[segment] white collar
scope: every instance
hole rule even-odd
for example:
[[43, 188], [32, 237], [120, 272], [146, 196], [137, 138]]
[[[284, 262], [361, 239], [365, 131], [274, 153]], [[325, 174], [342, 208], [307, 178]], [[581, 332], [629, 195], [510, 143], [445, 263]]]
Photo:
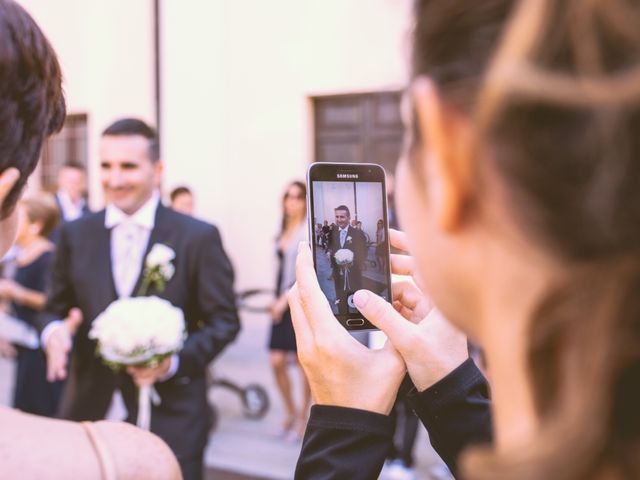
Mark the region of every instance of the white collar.
[[138, 225], [151, 230], [154, 228], [156, 211], [158, 207], [160, 199], [158, 191], [154, 191], [149, 199], [132, 215], [128, 215], [111, 203], [106, 206], [105, 219], [105, 227], [109, 229], [118, 225], [127, 220], [129, 220]]
[[79, 201], [74, 202], [66, 191], [60, 190], [55, 194], [60, 202], [80, 209], [85, 206], [85, 201], [82, 197], [77, 200]]
[[348, 230], [350, 226], [348, 226], [344, 228], [340, 228], [339, 226], [339, 229], [342, 233], [342, 231], [347, 232], [348, 232]]

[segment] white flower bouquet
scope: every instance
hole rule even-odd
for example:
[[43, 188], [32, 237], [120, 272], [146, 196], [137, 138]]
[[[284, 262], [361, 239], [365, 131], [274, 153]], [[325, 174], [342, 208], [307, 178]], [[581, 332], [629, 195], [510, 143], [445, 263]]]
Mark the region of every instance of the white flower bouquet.
[[347, 266], [352, 264], [354, 260], [354, 254], [352, 250], [346, 249], [340, 249], [335, 252], [334, 257], [336, 264], [340, 266]]
[[[117, 371], [129, 366], [154, 367], [170, 356], [180, 351], [186, 338], [184, 314], [180, 309], [163, 299], [153, 296], [126, 298], [116, 300], [94, 320], [88, 337], [97, 341], [97, 352], [108, 366]], [[139, 387], [139, 397], [138, 426], [148, 430], [150, 425], [151, 402], [158, 404], [160, 400], [152, 385]]]
[[340, 273], [343, 278], [343, 287], [345, 291], [349, 291], [350, 287], [349, 276], [349, 271], [350, 267], [353, 263], [354, 259], [354, 254], [352, 250], [342, 248], [336, 251], [334, 255], [335, 262], [341, 269]]

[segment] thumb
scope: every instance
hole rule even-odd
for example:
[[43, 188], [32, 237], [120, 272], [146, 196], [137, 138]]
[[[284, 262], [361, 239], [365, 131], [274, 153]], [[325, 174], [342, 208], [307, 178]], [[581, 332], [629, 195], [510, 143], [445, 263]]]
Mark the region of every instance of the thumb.
[[385, 333], [393, 345], [400, 345], [412, 332], [414, 325], [406, 320], [394, 309], [392, 305], [379, 296], [367, 290], [358, 290], [354, 296], [354, 302], [359, 311], [375, 326]]
[[7, 169], [0, 174], [0, 203], [4, 201], [4, 199], [8, 194], [16, 183], [20, 177], [20, 172], [16, 167], [12, 167]]
[[68, 316], [65, 320], [67, 326], [73, 335], [82, 322], [83, 318], [82, 311], [78, 308], [72, 308], [69, 312]]

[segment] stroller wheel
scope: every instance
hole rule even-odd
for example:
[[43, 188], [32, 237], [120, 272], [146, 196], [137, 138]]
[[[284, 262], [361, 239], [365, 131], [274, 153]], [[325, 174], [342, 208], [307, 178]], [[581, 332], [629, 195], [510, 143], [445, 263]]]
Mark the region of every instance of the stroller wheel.
[[210, 432], [213, 432], [217, 429], [219, 421], [219, 414], [218, 410], [216, 406], [210, 402], [209, 401], [210, 415], [211, 413], [210, 422]]
[[269, 406], [269, 398], [264, 388], [256, 384], [250, 384], [245, 387], [242, 392], [242, 399], [244, 410], [244, 414], [247, 418], [256, 419], [262, 418], [268, 410]]

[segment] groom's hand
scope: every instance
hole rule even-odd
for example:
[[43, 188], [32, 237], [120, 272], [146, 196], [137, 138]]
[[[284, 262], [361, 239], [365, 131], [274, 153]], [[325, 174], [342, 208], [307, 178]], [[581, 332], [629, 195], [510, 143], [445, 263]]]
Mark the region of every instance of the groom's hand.
[[134, 383], [138, 386], [152, 385], [158, 381], [161, 378], [167, 375], [171, 364], [171, 357], [167, 357], [155, 367], [148, 367], [144, 368], [131, 366], [127, 368], [127, 372], [133, 377]]
[[397, 351], [388, 343], [382, 350], [371, 350], [355, 340], [336, 319], [318, 283], [309, 246], [302, 243], [299, 248], [296, 266], [296, 283], [289, 294], [289, 300], [300, 362], [307, 376], [315, 402], [322, 405], [330, 405], [367, 410], [388, 415], [395, 401], [399, 386], [406, 372], [405, 366]]
[[47, 359], [47, 380], [51, 382], [65, 379], [67, 375], [67, 370], [68, 356], [72, 346], [72, 338], [83, 319], [81, 311], [77, 308], [71, 309], [67, 318], [54, 328], [46, 340], [45, 351]]

